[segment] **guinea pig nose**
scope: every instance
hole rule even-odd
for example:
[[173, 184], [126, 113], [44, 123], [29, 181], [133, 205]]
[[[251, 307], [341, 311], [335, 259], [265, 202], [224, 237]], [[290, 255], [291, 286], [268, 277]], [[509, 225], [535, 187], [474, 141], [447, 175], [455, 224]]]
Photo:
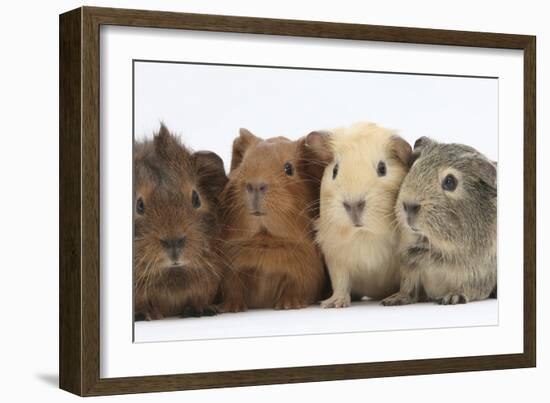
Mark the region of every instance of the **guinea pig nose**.
[[184, 247], [186, 239], [185, 237], [179, 237], [181, 238], [165, 239], [161, 239], [160, 242], [163, 247], [167, 249], [180, 249]]
[[261, 193], [266, 193], [266, 192], [268, 188], [268, 184], [264, 182], [259, 182], [257, 183], [247, 183], [246, 186], [246, 190], [248, 193], [252, 193], [256, 192]]
[[406, 213], [411, 215], [415, 215], [419, 212], [420, 208], [420, 204], [416, 203], [405, 203], [404, 201], [403, 206], [403, 207]]
[[353, 202], [344, 201], [343, 203], [344, 207], [352, 222], [356, 227], [362, 227], [362, 217], [366, 204], [365, 199]]
[[363, 200], [351, 203], [346, 201], [343, 202], [343, 205], [347, 212], [352, 212], [352, 211], [360, 213], [364, 210], [366, 204], [367, 203]]
[[265, 193], [267, 191], [268, 187], [267, 183], [266, 183], [263, 182], [258, 184], [258, 189], [260, 193]]

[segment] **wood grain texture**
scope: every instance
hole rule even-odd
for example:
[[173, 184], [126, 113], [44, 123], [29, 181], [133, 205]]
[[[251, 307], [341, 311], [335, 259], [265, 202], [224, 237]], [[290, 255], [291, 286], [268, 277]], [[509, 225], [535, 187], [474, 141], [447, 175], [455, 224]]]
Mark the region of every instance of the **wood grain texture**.
[[60, 228], [59, 249], [60, 270], [59, 277], [59, 325], [60, 329], [59, 354], [60, 388], [81, 395], [82, 360], [81, 355], [83, 348], [81, 337], [82, 328], [81, 295], [82, 274], [80, 262], [81, 256], [81, 204], [81, 177], [80, 173], [81, 143], [80, 135], [81, 121], [81, 99], [80, 95], [81, 73], [81, 36], [80, 32], [81, 10], [79, 9], [60, 16], [59, 60], [60, 64], [59, 80], [60, 103], [59, 108], [59, 175], [60, 185], [59, 224]]
[[531, 366], [536, 366], [536, 224], [536, 101], [536, 37], [530, 37], [526, 42], [524, 50], [524, 356]]
[[494, 33], [415, 28], [309, 21], [244, 17], [138, 10], [84, 7], [91, 15], [103, 24], [128, 26], [211, 31], [309, 37], [408, 43], [445, 45], [454, 45], [474, 47], [523, 49], [529, 36]]
[[82, 129], [81, 133], [82, 149], [81, 167], [82, 183], [82, 214], [81, 218], [82, 226], [82, 302], [82, 357], [83, 361], [82, 372], [82, 389], [86, 395], [97, 382], [100, 372], [100, 268], [100, 176], [100, 146], [99, 115], [100, 107], [99, 94], [100, 90], [99, 69], [99, 25], [87, 9], [82, 7], [82, 99], [83, 107], [81, 112], [82, 118]]
[[[536, 99], [535, 89], [536, 75], [535, 36], [471, 32], [286, 20], [83, 7], [60, 16], [60, 388], [84, 396], [282, 383], [306, 382], [406, 375], [530, 367], [536, 365], [536, 291], [536, 151], [535, 127]], [[491, 48], [522, 49], [524, 53], [524, 199], [524, 352], [519, 354], [318, 366], [191, 374], [120, 378], [100, 378], [100, 307], [99, 303], [100, 261], [99, 203], [100, 199], [99, 72], [99, 31], [101, 25], [114, 25], [328, 38]]]

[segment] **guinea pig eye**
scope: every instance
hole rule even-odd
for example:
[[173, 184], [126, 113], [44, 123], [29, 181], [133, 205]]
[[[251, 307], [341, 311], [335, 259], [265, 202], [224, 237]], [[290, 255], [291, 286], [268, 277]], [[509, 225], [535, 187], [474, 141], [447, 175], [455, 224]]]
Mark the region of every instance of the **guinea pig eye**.
[[143, 215], [145, 211], [145, 206], [142, 198], [141, 197], [137, 199], [136, 204], [136, 211], [139, 215]]
[[292, 176], [294, 173], [294, 169], [293, 165], [289, 162], [286, 162], [284, 166], [284, 171], [287, 176]]
[[192, 196], [192, 204], [193, 208], [198, 209], [201, 205], [201, 201], [198, 193], [194, 190], [193, 189]]
[[379, 161], [379, 162], [377, 166], [377, 173], [379, 177], [385, 176], [387, 171], [386, 165], [384, 161]]
[[449, 191], [453, 191], [456, 189], [458, 182], [454, 175], [450, 174], [449, 174], [443, 179], [442, 186], [443, 190]]
[[332, 174], [332, 178], [333, 180], [337, 177], [339, 169], [339, 164], [337, 163], [336, 165], [335, 163]]

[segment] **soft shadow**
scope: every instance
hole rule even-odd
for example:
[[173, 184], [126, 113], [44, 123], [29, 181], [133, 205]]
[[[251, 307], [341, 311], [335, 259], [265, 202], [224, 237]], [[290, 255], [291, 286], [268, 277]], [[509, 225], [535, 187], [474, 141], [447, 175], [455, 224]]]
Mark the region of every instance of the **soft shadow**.
[[59, 377], [57, 373], [53, 374], [49, 373], [51, 374], [36, 374], [36, 377], [43, 382], [47, 384], [56, 388], [58, 388], [59, 384]]

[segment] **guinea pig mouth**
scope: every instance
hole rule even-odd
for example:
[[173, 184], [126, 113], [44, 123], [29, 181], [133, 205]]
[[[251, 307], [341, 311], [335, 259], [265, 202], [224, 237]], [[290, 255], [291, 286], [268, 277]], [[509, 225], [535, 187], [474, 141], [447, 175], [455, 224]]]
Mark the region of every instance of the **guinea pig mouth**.
[[420, 236], [425, 237], [425, 236], [422, 231], [415, 223], [410, 223], [412, 224], [407, 223], [406, 226], [411, 232], [418, 236]]
[[252, 214], [250, 215], [258, 217], [262, 216], [266, 216], [266, 213], [259, 211], [254, 211], [250, 213]]
[[410, 216], [406, 215], [403, 217], [401, 217], [401, 224], [404, 229], [407, 229], [415, 233], [419, 233], [421, 231], [420, 230], [417, 226], [417, 222], [416, 217], [412, 218]]

